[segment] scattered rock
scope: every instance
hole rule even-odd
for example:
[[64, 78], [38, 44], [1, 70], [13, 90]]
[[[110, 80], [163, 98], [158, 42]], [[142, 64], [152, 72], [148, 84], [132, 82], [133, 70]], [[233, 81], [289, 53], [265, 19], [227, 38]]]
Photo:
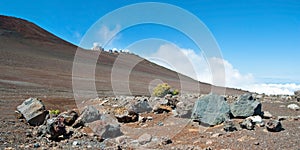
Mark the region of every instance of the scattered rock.
[[231, 104], [230, 107], [231, 112], [234, 117], [248, 117], [254, 115], [260, 115], [262, 114], [261, 109], [261, 103], [257, 101], [253, 98], [251, 94], [243, 94], [245, 95], [241, 95], [237, 100], [237, 101]]
[[81, 127], [79, 126], [83, 126], [87, 123], [89, 123], [100, 119], [101, 117], [101, 115], [97, 109], [93, 106], [86, 106], [79, 117], [78, 118], [73, 125], [74, 128]]
[[56, 117], [58, 118], [54, 118], [48, 119], [46, 125], [46, 129], [47, 133], [51, 135], [50, 139], [56, 140], [59, 136], [64, 135], [65, 137], [66, 133], [66, 130], [64, 122], [64, 118], [61, 116]]
[[283, 105], [279, 105], [280, 108], [285, 108], [287, 106]]
[[168, 137], [161, 137], [161, 144], [163, 145], [167, 145], [173, 143], [171, 139]]
[[286, 107], [288, 108], [296, 111], [300, 110], [300, 107], [296, 104], [290, 104]]
[[267, 130], [271, 132], [281, 132], [279, 131], [283, 130], [282, 126], [280, 121], [274, 120], [269, 120], [266, 125]]
[[225, 121], [228, 117], [230, 112], [229, 106], [225, 100], [225, 98], [221, 96], [214, 94], [209, 94], [209, 95], [202, 97], [196, 101], [196, 102], [192, 111], [191, 119], [193, 119], [202, 123], [207, 124], [212, 126], [220, 124]]
[[124, 110], [122, 113], [121, 115], [121, 113], [117, 114], [115, 114], [116, 119], [117, 117], [118, 122], [123, 123], [127, 123], [134, 122], [138, 121], [139, 117], [139, 116], [136, 112], [132, 111]]
[[296, 120], [300, 120], [300, 115], [298, 116], [293, 116], [292, 119], [296, 121]]
[[33, 146], [35, 147], [33, 148], [39, 148], [40, 146], [40, 144], [39, 143], [35, 143]]
[[79, 141], [75, 141], [71, 144], [74, 146], [80, 145], [80, 142]]
[[151, 142], [152, 136], [150, 134], [146, 133], [145, 133], [139, 137], [138, 140], [139, 144], [144, 145], [150, 142]]
[[64, 123], [69, 126], [70, 126], [75, 122], [78, 117], [78, 113], [72, 110], [70, 111], [64, 112], [59, 115], [60, 116], [64, 117]]
[[45, 106], [44, 105], [41, 101], [36, 98], [30, 98], [26, 100], [23, 103], [17, 107], [17, 109], [23, 116], [30, 125], [37, 126], [43, 124], [45, 120], [46, 116], [48, 113], [49, 112], [45, 110]]
[[209, 145], [213, 143], [213, 141], [211, 140], [207, 140], [206, 143], [206, 145]]
[[38, 127], [37, 131], [36, 135], [37, 133], [37, 136], [45, 136], [47, 133], [47, 126], [46, 125], [42, 125]]
[[148, 115], [147, 120], [153, 120], [153, 117], [149, 116]]
[[262, 123], [263, 121], [261, 117], [259, 116], [252, 116], [248, 117], [253, 123], [258, 124]]
[[269, 119], [273, 117], [273, 116], [269, 111], [265, 111], [263, 112], [263, 116], [265, 119]]
[[132, 112], [139, 113], [150, 112], [152, 111], [152, 107], [149, 104], [147, 99], [139, 99], [138, 101], [134, 101], [132, 102], [128, 105], [125, 107], [130, 111], [134, 111]]
[[26, 130], [26, 134], [25, 132], [26, 136], [27, 137], [32, 137], [32, 131], [33, 130], [30, 129]]
[[234, 124], [231, 120], [226, 120], [224, 123], [224, 129], [223, 127], [224, 131], [229, 132], [237, 131], [237, 129]]
[[249, 118], [244, 119], [240, 124], [240, 127], [244, 129], [253, 130], [254, 128], [254, 124], [255, 126], [254, 122], [251, 122], [253, 121]]
[[298, 91], [294, 91], [294, 95], [296, 96], [300, 96], [300, 90], [296, 90]]
[[165, 124], [162, 122], [158, 122], [157, 125], [159, 126], [163, 126]]
[[279, 116], [277, 117], [279, 121], [287, 120], [291, 117], [289, 116]]
[[120, 125], [114, 117], [109, 114], [106, 114], [101, 116], [101, 120], [98, 120], [87, 124], [87, 126], [91, 128], [94, 132], [96, 134], [102, 138], [103, 139], [114, 138], [123, 135], [122, 131], [121, 133]]
[[251, 122], [252, 122], [256, 125], [260, 127], [266, 126], [265, 125], [265, 124], [261, 117], [262, 116], [251, 116], [247, 118], [251, 120]]
[[173, 110], [170, 106], [164, 105], [159, 105], [161, 104], [157, 105], [153, 108], [153, 112], [158, 114], [166, 112], [167, 113], [172, 111]]
[[[216, 133], [214, 134], [210, 137], [216, 138], [222, 136], [222, 134], [220, 133]], [[224, 130], [227, 132], [230, 130], [226, 131], [225, 129], [224, 127]], [[231, 129], [230, 127], [231, 131], [233, 131], [232, 128]], [[235, 129], [236, 131], [236, 128]]]
[[177, 117], [184, 118], [190, 118], [192, 113], [193, 105], [195, 102], [193, 100], [189, 99], [185, 99], [184, 101], [181, 101], [176, 104], [176, 109]]

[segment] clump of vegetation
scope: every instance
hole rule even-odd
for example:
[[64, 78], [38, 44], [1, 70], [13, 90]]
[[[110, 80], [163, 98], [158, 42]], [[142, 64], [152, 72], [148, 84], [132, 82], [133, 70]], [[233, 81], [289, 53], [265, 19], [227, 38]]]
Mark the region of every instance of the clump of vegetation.
[[172, 91], [171, 86], [166, 83], [161, 83], [163, 84], [158, 84], [153, 90], [152, 94], [155, 96], [159, 97], [163, 97], [168, 94], [177, 95], [179, 94], [179, 91], [177, 89], [173, 90]]
[[178, 95], [179, 94], [179, 90], [177, 89], [171, 91], [172, 93], [172, 95]]
[[58, 115], [60, 114], [60, 111], [58, 110], [49, 110], [49, 114]]
[[155, 96], [159, 97], [163, 97], [167, 94], [170, 93], [171, 86], [166, 83], [161, 83], [163, 84], [159, 84], [153, 89], [153, 93], [151, 93]]

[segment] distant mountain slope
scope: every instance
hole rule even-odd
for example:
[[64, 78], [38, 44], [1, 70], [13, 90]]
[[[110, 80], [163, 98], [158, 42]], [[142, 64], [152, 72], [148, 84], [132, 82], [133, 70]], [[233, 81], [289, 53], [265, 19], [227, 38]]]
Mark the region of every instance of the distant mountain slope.
[[[0, 15], [0, 68], [1, 72], [0, 77], [0, 90], [3, 96], [15, 96], [18, 94], [23, 94], [31, 96], [50, 96], [54, 94], [58, 96], [67, 97], [71, 98], [73, 96], [72, 89], [72, 70], [73, 62], [77, 47], [63, 40], [32, 23], [25, 20]], [[129, 83], [130, 91], [135, 95], [149, 95], [149, 85], [153, 80], [158, 79], [168, 83], [174, 87], [180, 89], [180, 82], [191, 86], [184, 88], [190, 92], [210, 93], [211, 85], [198, 82], [190, 78], [150, 62], [135, 55], [126, 54], [119, 57], [120, 55], [101, 52], [97, 64], [95, 76], [97, 90], [99, 94], [103, 96], [112, 94], [111, 76], [112, 68], [117, 58], [125, 64], [133, 59], [141, 61], [130, 71]], [[99, 53], [94, 51], [79, 50], [84, 56], [87, 61], [91, 57]], [[227, 92], [231, 94], [245, 92], [239, 90], [228, 88]], [[126, 80], [120, 80], [120, 85], [125, 84]], [[121, 65], [121, 69], [132, 69]], [[200, 85], [200, 91], [194, 87]], [[122, 90], [117, 93], [123, 94], [122, 88], [117, 88]]]

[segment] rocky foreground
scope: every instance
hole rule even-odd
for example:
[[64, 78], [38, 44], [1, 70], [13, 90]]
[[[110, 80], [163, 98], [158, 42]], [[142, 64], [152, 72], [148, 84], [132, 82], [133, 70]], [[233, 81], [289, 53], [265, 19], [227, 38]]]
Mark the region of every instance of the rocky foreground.
[[[222, 96], [214, 94], [204, 95], [193, 94], [177, 95], [168, 94], [163, 97], [139, 97], [129, 96], [107, 97], [99, 98], [83, 101], [77, 104], [78, 108], [59, 113], [59, 110], [47, 110], [42, 101], [36, 98], [29, 98], [19, 105], [16, 112], [18, 120], [16, 121], [1, 122], [1, 127], [12, 130], [1, 134], [1, 147], [7, 149], [30, 149], [34, 148], [41, 149], [148, 149], [257, 149], [295, 149], [300, 148], [300, 142], [298, 141], [300, 126], [299, 99], [297, 99], [297, 91], [294, 96], [276, 96], [254, 95], [249, 94], [233, 96]], [[16, 130], [19, 132], [18, 139], [9, 132]]]

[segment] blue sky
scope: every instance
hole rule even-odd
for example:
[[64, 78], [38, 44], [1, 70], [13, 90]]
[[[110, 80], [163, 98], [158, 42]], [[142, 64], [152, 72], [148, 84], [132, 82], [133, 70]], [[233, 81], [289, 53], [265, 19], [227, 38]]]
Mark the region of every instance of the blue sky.
[[[229, 1], [219, 0], [213, 1], [203, 0], [199, 1], [155, 1], [157, 2], [168, 3], [182, 8], [197, 16], [211, 31], [219, 45], [224, 59], [227, 61], [242, 75], [250, 74], [254, 76], [256, 83], [265, 83], [284, 84], [291, 83], [300, 84], [300, 69], [297, 68], [300, 64], [300, 1], [284, 0], [261, 1], [257, 0], [241, 1]], [[30, 0], [24, 1], [18, 0], [14, 1], [8, 0], [2, 0], [0, 3], [0, 14], [5, 15], [19, 17], [35, 23], [58, 36], [72, 43], [78, 45], [82, 37], [87, 31], [99, 18], [112, 11], [123, 6], [144, 1], [120, 0], [116, 1], [102, 0], [92, 0], [88, 2], [72, 0], [66, 0], [38, 1]], [[140, 25], [121, 32], [118, 37], [112, 45], [113, 47], [122, 48], [137, 40], [147, 38], [158, 38], [170, 41], [179, 47], [185, 49], [193, 49], [197, 55], [200, 52], [190, 40], [176, 30], [166, 27], [155, 25]]]

